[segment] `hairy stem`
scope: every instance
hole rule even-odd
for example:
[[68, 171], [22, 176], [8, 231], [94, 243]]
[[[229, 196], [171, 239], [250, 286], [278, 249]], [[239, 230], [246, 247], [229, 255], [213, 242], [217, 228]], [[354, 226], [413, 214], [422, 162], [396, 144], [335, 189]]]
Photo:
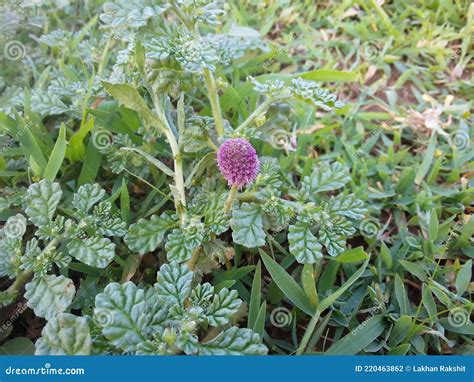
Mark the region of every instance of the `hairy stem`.
[[230, 190], [226, 201], [224, 205], [224, 209], [223, 210], [224, 214], [228, 214], [230, 211], [238, 191], [238, 187], [235, 185], [233, 185]]
[[215, 122], [216, 130], [218, 137], [222, 137], [224, 134], [224, 124], [220, 106], [218, 94], [214, 76], [210, 70], [206, 68], [204, 71], [204, 77], [206, 85], [208, 92], [208, 96], [211, 106], [213, 117]]

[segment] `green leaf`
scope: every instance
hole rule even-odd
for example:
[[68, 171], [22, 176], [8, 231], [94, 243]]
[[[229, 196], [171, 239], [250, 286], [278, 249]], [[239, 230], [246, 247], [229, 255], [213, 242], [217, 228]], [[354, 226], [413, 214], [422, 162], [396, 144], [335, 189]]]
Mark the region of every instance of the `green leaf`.
[[184, 230], [179, 229], [175, 229], [168, 235], [165, 247], [167, 254], [167, 260], [172, 261], [184, 262], [190, 260], [193, 254], [193, 251], [202, 243], [203, 237], [202, 232], [197, 232], [189, 233]]
[[370, 258], [371, 257], [367, 257], [364, 263], [357, 271], [352, 274], [350, 278], [333, 293], [320, 302], [317, 308], [321, 313], [330, 306], [352, 285], [361, 277], [365, 270], [369, 262]]
[[350, 175], [347, 167], [337, 162], [335, 162], [330, 165], [325, 163], [320, 166], [315, 168], [310, 176], [304, 177], [301, 186], [301, 192], [304, 197], [311, 200], [316, 193], [336, 190], [343, 187], [346, 183], [350, 181]]
[[242, 245], [248, 248], [253, 248], [263, 246], [265, 243], [265, 233], [263, 229], [263, 221], [260, 206], [255, 203], [242, 203], [239, 209], [233, 209], [232, 218], [230, 222], [230, 225], [232, 229], [232, 236], [235, 243]]
[[436, 148], [437, 142], [437, 134], [432, 134], [430, 140], [429, 144], [426, 150], [423, 154], [423, 160], [417, 171], [415, 181], [418, 186], [428, 172], [432, 162]]
[[48, 180], [44, 179], [39, 182], [33, 184], [29, 187], [25, 197], [26, 213], [34, 224], [39, 227], [47, 225], [51, 222], [61, 198], [62, 192], [59, 183], [53, 183]]
[[314, 263], [323, 256], [321, 252], [322, 247], [316, 238], [312, 233], [310, 229], [309, 222], [305, 223], [305, 222], [298, 221], [289, 227], [288, 238], [290, 253], [294, 255], [299, 263], [304, 264], [312, 264]]
[[157, 127], [161, 127], [162, 125], [158, 119], [149, 108], [146, 102], [142, 97], [137, 90], [129, 85], [125, 84], [116, 84], [103, 81], [102, 83], [105, 89], [117, 100], [123, 105], [128, 108], [134, 110], [140, 114], [148, 123]]
[[92, 208], [95, 205], [103, 199], [105, 195], [105, 192], [98, 183], [94, 184], [87, 184], [80, 186], [76, 193], [74, 194], [72, 202], [72, 207], [84, 217]]
[[461, 296], [465, 293], [468, 288], [472, 278], [472, 260], [468, 260], [462, 267], [459, 271], [456, 278], [455, 284], [458, 295]]
[[362, 351], [365, 347], [369, 345], [383, 333], [385, 329], [384, 320], [384, 316], [382, 315], [371, 316], [371, 317], [362, 323], [348, 334], [333, 344], [325, 353], [328, 355], [354, 355]]
[[63, 276], [47, 275], [40, 277], [36, 277], [30, 282], [25, 285], [25, 297], [27, 300], [27, 305], [34, 310], [36, 316], [43, 317], [49, 320], [57, 314], [65, 311], [71, 303], [75, 295], [75, 287], [73, 281]]
[[406, 338], [409, 333], [412, 326], [412, 318], [409, 316], [402, 315], [396, 322], [390, 334], [389, 341], [388, 343], [390, 347], [394, 347], [398, 345]]
[[430, 214], [429, 231], [429, 237], [432, 242], [433, 242], [437, 239], [438, 233], [438, 226], [439, 226], [437, 214], [435, 209], [432, 209]]
[[259, 311], [260, 307], [261, 295], [261, 286], [262, 282], [261, 277], [261, 262], [259, 261], [256, 268], [253, 280], [249, 305], [248, 322], [247, 327], [253, 330]]
[[334, 258], [334, 260], [343, 263], [355, 263], [366, 260], [368, 256], [368, 255], [364, 250], [362, 246], [361, 246], [359, 247], [358, 247], [347, 250], [341, 254]]
[[358, 199], [354, 194], [347, 195], [343, 194], [340, 194], [335, 197], [331, 197], [331, 198], [327, 203], [327, 209], [330, 214], [334, 214], [342, 216], [353, 219], [363, 219], [367, 211], [363, 201]]
[[402, 280], [398, 274], [396, 274], [395, 277], [394, 290], [395, 296], [400, 308], [400, 313], [403, 315], [410, 315], [410, 305], [406, 292], [404, 284]]
[[191, 285], [193, 277], [193, 274], [185, 263], [181, 265], [176, 262], [172, 262], [169, 264], [164, 264], [157, 274], [157, 282], [155, 286], [161, 300], [174, 305], [174, 304], [183, 305], [185, 298], [187, 298], [191, 291]]
[[265, 266], [275, 282], [288, 299], [296, 306], [308, 315], [314, 315], [315, 307], [311, 302], [302, 289], [288, 273], [277, 263], [262, 250], [259, 250], [260, 253]]
[[430, 319], [432, 320], [436, 318], [437, 316], [437, 308], [436, 303], [430, 290], [428, 286], [424, 283], [423, 282], [422, 289], [422, 301], [428, 313]]
[[388, 269], [391, 269], [393, 265], [393, 261], [391, 253], [389, 249], [384, 242], [381, 243], [380, 254], [382, 259]]
[[211, 340], [199, 346], [199, 354], [206, 355], [263, 355], [267, 354], [268, 350], [261, 342], [260, 336], [249, 329], [244, 329], [235, 327], [231, 327], [220, 334]]
[[406, 354], [409, 350], [411, 348], [411, 344], [409, 343], [405, 343], [407, 344], [402, 344], [398, 346], [391, 349], [390, 350], [387, 354], [388, 355], [406, 355]]
[[167, 166], [156, 158], [140, 149], [129, 147], [122, 147], [121, 150], [134, 152], [140, 155], [159, 170], [163, 172], [167, 175], [171, 177], [174, 177], [174, 172]]
[[340, 71], [329, 69], [318, 69], [320, 70], [315, 70], [294, 75], [294, 77], [298, 77], [302, 78], [306, 80], [318, 81], [337, 82], [351, 82], [356, 80], [357, 76], [357, 72], [348, 72]]
[[101, 163], [102, 159], [102, 155], [96, 147], [92, 139], [91, 139], [87, 146], [86, 151], [81, 170], [78, 180], [78, 184], [81, 185], [94, 182], [100, 168]]
[[104, 268], [115, 258], [115, 244], [110, 241], [110, 239], [97, 236], [90, 237], [92, 238], [79, 239], [77, 238], [70, 241], [67, 245], [68, 250], [71, 256], [84, 263], [90, 266], [100, 268]]
[[316, 282], [315, 278], [314, 265], [310, 264], [305, 264], [301, 274], [301, 278], [303, 289], [313, 305], [314, 304], [316, 307], [319, 301], [319, 297], [316, 288]]
[[399, 263], [410, 273], [415, 276], [422, 281], [426, 281], [427, 277], [427, 275], [424, 269], [421, 265], [417, 263], [413, 263], [405, 260], [399, 260]]
[[263, 301], [263, 302], [259, 310], [254, 324], [252, 328], [251, 328], [255, 333], [259, 334], [261, 338], [263, 338], [265, 330], [266, 307], [266, 301]]
[[125, 242], [130, 250], [137, 252], [141, 255], [153, 251], [163, 242], [166, 232], [176, 224], [175, 218], [171, 215], [167, 213], [164, 213], [160, 216], [154, 215], [149, 219], [141, 219], [136, 223], [131, 225], [127, 234], [124, 239]]
[[95, 306], [94, 313], [96, 320], [102, 328], [103, 335], [115, 346], [125, 351], [134, 351], [138, 345], [147, 340], [144, 334], [150, 319], [146, 314], [145, 291], [136, 287], [131, 281], [124, 284], [111, 283], [106, 286], [103, 293], [98, 294], [95, 299]]
[[29, 124], [25, 125], [22, 120], [20, 115], [16, 113], [16, 120], [9, 117], [6, 113], [0, 112], [0, 126], [4, 128], [13, 138], [19, 142], [26, 157], [30, 162], [30, 164], [34, 161], [38, 167], [39, 172], [36, 175], [40, 176], [47, 164], [46, 160], [35, 136], [32, 132]]
[[65, 156], [67, 143], [66, 142], [66, 128], [63, 122], [60, 128], [57, 140], [50, 156], [46, 167], [43, 174], [43, 178], [50, 181], [54, 181], [63, 161]]
[[17, 337], [8, 341], [0, 347], [0, 356], [5, 355], [35, 355], [35, 346], [33, 342], [29, 338], [23, 337]]
[[229, 290], [226, 288], [222, 288], [218, 293], [214, 295], [214, 298], [206, 314], [210, 325], [215, 327], [224, 325], [228, 323], [232, 317], [232, 316], [236, 314], [242, 302], [238, 297], [237, 291], [233, 290]]
[[89, 327], [85, 317], [79, 317], [66, 313], [62, 313], [50, 319], [42, 331], [42, 337], [36, 343], [36, 355], [89, 355], [91, 350], [92, 342], [91, 336], [89, 332]]

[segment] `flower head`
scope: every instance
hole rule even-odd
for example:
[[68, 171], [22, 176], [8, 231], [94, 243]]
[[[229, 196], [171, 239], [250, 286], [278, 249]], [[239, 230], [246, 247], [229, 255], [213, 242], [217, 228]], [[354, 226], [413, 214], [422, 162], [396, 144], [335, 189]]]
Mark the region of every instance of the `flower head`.
[[244, 138], [234, 138], [226, 141], [220, 146], [217, 155], [218, 168], [230, 186], [236, 186], [240, 188], [252, 182], [256, 177], [259, 171], [260, 163], [256, 152], [253, 146]]

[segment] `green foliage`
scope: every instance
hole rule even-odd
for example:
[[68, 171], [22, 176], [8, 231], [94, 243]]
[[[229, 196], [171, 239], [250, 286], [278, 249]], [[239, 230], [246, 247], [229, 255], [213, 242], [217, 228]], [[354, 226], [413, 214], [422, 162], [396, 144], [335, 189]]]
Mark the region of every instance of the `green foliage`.
[[[39, 354], [267, 354], [389, 354], [469, 354], [473, 352], [472, 295], [472, 169], [472, 32], [474, 9], [469, 2], [432, 2], [409, 8], [401, 2], [359, 2], [327, 2], [311, 8], [306, 2], [272, 2], [193, 0], [160, 1], [142, 0], [89, 1], [77, 4], [67, 1], [0, 5], [0, 61], [0, 282], [0, 305], [8, 311], [24, 297], [28, 309], [1, 337], [0, 353], [19, 350]], [[219, 170], [215, 153], [228, 138], [246, 138], [256, 150], [260, 163], [259, 176], [251, 183], [231, 192]], [[41, 338], [32, 346], [28, 324], [44, 323]]]

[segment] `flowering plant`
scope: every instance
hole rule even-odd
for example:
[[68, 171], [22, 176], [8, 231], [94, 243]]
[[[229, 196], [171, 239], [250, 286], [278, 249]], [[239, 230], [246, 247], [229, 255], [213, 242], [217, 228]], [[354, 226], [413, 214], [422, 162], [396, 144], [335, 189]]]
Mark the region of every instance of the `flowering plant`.
[[[366, 202], [373, 191], [359, 181], [357, 157], [351, 162], [338, 152], [333, 152], [318, 135], [317, 121], [328, 121], [348, 111], [342, 100], [316, 82], [321, 71], [268, 74], [266, 61], [273, 56], [272, 46], [253, 28], [237, 26], [226, 15], [226, 4], [217, 0], [117, 0], [103, 4], [102, 11], [85, 26], [73, 23], [72, 32], [58, 28], [37, 38], [37, 46], [25, 48], [43, 70], [23, 73], [32, 87], [8, 86], [9, 96], [0, 113], [0, 127], [13, 142], [5, 147], [1, 178], [4, 183], [0, 206], [4, 223], [0, 231], [0, 275], [8, 286], [0, 292], [0, 306], [7, 309], [25, 298], [29, 314], [42, 322], [34, 348], [35, 354], [238, 354], [253, 355], [288, 352], [311, 352], [326, 326], [339, 326], [336, 342], [328, 351], [338, 353], [357, 334], [358, 314], [361, 304], [384, 305], [371, 322], [379, 336], [385, 326], [393, 328], [411, 311], [402, 280], [393, 266], [391, 253], [384, 242], [379, 246], [380, 227], [372, 222]], [[385, 303], [392, 287], [398, 297], [392, 304], [403, 307], [404, 315], [388, 318], [392, 305]], [[409, 188], [413, 176], [404, 173], [395, 191], [401, 195]], [[425, 295], [452, 296], [443, 287], [432, 283]], [[281, 331], [291, 332], [292, 344], [272, 340], [273, 333]], [[381, 254], [370, 268], [368, 252], [378, 248]], [[406, 266], [422, 278], [425, 270]], [[73, 20], [73, 10], [62, 10]], [[331, 70], [331, 76], [348, 75]], [[468, 304], [461, 292], [459, 302]], [[396, 341], [386, 346], [397, 349]], [[26, 7], [25, 12], [41, 11]]]

